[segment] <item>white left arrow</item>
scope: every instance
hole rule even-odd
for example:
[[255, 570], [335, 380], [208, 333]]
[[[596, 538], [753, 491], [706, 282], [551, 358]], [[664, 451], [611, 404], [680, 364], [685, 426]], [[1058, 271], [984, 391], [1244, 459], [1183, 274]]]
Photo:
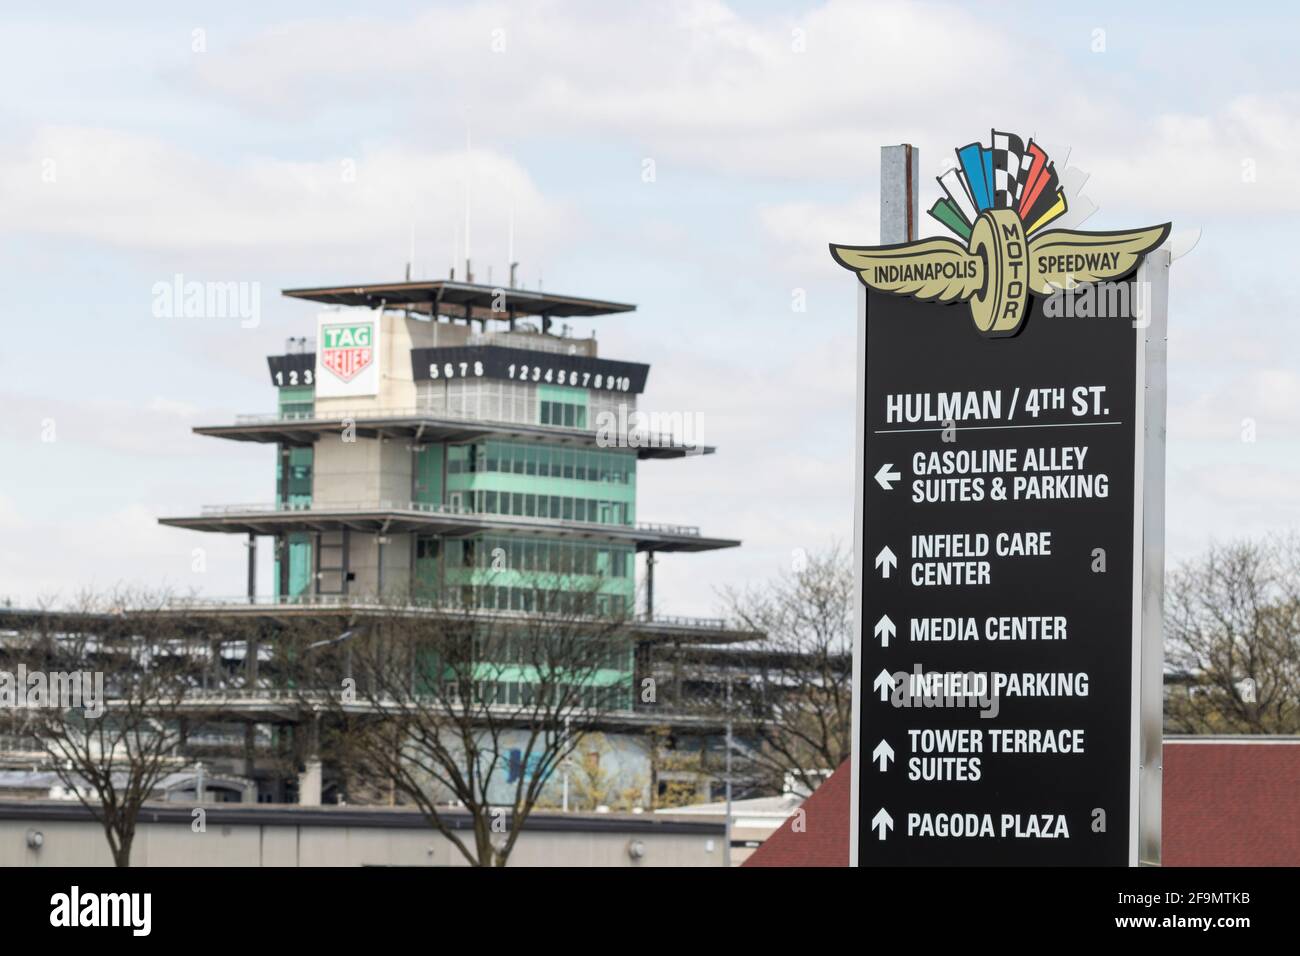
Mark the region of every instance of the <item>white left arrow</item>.
[[888, 763], [894, 759], [895, 753], [893, 749], [883, 738], [874, 749], [872, 755], [872, 760], [879, 763], [881, 772], [886, 771]]
[[872, 819], [871, 828], [879, 832], [879, 840], [883, 842], [886, 838], [886, 831], [892, 829], [894, 825], [893, 819], [886, 810], [882, 807]]
[[887, 491], [892, 490], [892, 483], [901, 479], [901, 474], [897, 471], [892, 470], [894, 466], [890, 463], [885, 463], [874, 476], [875, 479], [882, 489]]
[[889, 579], [891, 569], [897, 566], [897, 557], [890, 547], [886, 544], [877, 555], [874, 562], [875, 567], [881, 569], [882, 578]]
[[882, 702], [888, 700], [889, 693], [894, 689], [894, 680], [891, 674], [887, 670], [883, 669], [873, 683], [873, 689], [880, 690], [880, 699]]
[[885, 614], [876, 623], [874, 627], [874, 636], [880, 639], [882, 648], [888, 648], [890, 638], [896, 636], [896, 628], [893, 621]]

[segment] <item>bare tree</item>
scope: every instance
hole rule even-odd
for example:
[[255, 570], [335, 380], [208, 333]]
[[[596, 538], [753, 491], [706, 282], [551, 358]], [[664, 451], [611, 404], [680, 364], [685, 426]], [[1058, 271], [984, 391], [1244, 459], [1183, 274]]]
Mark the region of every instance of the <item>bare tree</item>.
[[193, 680], [194, 660], [171, 645], [166, 624], [158, 612], [166, 602], [162, 596], [120, 593], [106, 599], [81, 597], [69, 610], [41, 615], [7, 652], [7, 658], [67, 692], [80, 678], [83, 689], [97, 684], [104, 696], [96, 702], [52, 694], [47, 702], [22, 709], [23, 731], [43, 749], [64, 788], [75, 795], [103, 828], [116, 866], [129, 866], [139, 812], [164, 775], [180, 765], [173, 752], [180, 741], [181, 705]]
[[851, 559], [835, 544], [827, 550], [799, 560], [791, 570], [762, 585], [742, 591], [729, 590], [722, 592], [728, 611], [738, 626], [767, 636], [719, 655], [719, 664], [728, 671], [714, 680], [715, 690], [710, 706], [717, 711], [723, 695], [715, 686], [726, 679], [732, 683], [731, 717], [738, 725], [733, 757], [742, 760], [736, 772], [759, 778], [765, 788], [778, 792], [791, 780], [812, 791], [850, 755], [854, 577]]
[[[556, 769], [611, 710], [630, 707], [631, 648], [622, 618], [598, 615], [592, 595], [571, 591], [528, 613], [480, 611], [428, 611], [400, 608], [356, 622], [343, 638], [307, 634], [300, 656], [303, 665], [302, 698], [333, 730], [325, 738], [353, 779], [381, 780], [405, 801], [417, 806], [431, 824], [474, 866], [505, 865], [526, 820], [548, 785], [557, 783]], [[470, 815], [471, 833], [457, 828], [452, 806]]]
[[1165, 635], [1167, 670], [1166, 725], [1170, 730], [1189, 733], [1241, 733], [1272, 734], [1300, 732], [1300, 536], [1291, 535], [1212, 546], [1205, 555], [1186, 563], [1168, 577], [1166, 584]]

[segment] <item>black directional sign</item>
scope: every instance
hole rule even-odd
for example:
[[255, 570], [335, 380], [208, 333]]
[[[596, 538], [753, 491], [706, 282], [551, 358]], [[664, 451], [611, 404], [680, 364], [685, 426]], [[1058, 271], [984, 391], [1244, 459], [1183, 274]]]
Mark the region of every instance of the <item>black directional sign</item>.
[[[1103, 319], [1045, 315], [1043, 298], [1031, 297], [1016, 335], [982, 336], [965, 304], [944, 305], [868, 289], [861, 518], [863, 583], [858, 728], [858, 862], [863, 865], [1060, 864], [1129, 864], [1132, 816], [1135, 803], [1135, 614], [1141, 603], [1135, 573], [1135, 464], [1139, 439], [1136, 385], [1140, 336], [1129, 311]], [[1130, 302], [1134, 283], [1109, 285], [1115, 301]]]

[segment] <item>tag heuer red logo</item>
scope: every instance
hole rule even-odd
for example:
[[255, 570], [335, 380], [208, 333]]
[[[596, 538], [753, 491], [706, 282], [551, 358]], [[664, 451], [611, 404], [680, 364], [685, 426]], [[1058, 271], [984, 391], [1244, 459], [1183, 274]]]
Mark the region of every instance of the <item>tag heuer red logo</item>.
[[369, 321], [364, 323], [332, 324], [322, 326], [321, 364], [344, 382], [349, 382], [373, 362], [372, 336], [373, 326]]

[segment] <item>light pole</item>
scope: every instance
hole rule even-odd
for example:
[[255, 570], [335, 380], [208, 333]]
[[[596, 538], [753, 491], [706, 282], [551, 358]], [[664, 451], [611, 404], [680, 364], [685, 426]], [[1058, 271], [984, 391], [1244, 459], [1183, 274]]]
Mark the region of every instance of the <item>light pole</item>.
[[726, 676], [726, 743], [725, 766], [725, 821], [724, 844], [724, 867], [731, 868], [732, 818], [732, 673], [728, 665]]
[[[572, 755], [570, 754], [564, 758], [563, 765], [564, 772], [563, 777], [562, 806], [562, 812], [568, 813], [569, 807], [569, 777], [571, 766]], [[565, 720], [565, 739], [567, 743], [570, 731], [570, 717], [566, 715]]]

